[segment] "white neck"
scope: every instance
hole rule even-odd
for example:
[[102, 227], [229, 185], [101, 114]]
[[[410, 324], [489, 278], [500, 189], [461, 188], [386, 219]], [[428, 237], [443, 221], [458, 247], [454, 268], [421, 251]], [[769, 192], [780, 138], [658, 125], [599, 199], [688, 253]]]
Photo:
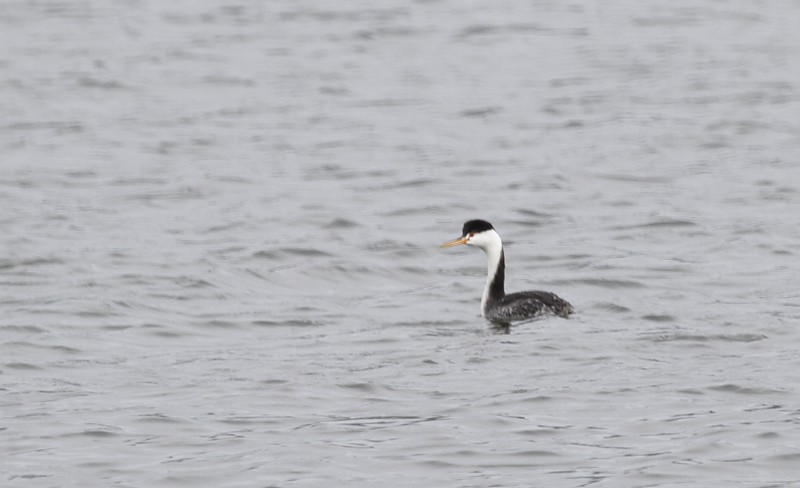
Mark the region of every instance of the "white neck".
[[491, 285], [496, 275], [502, 254], [503, 249], [502, 242], [499, 235], [493, 230], [487, 231], [485, 240], [483, 239], [479, 246], [483, 249], [487, 256], [487, 280], [481, 302], [481, 314], [485, 316], [486, 306], [489, 299]]

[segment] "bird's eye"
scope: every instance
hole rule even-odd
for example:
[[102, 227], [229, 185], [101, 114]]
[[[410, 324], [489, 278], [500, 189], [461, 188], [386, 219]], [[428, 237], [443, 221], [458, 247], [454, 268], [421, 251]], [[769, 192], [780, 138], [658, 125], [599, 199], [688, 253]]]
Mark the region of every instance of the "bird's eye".
[[469, 237], [474, 237], [474, 232], [470, 232], [469, 235]]

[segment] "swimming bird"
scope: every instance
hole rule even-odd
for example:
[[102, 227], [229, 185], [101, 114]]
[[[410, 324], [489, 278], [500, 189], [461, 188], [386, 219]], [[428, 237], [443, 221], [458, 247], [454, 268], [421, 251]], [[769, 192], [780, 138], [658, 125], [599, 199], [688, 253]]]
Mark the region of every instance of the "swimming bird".
[[482, 220], [471, 220], [464, 223], [461, 237], [443, 244], [439, 247], [447, 248], [459, 245], [477, 246], [486, 253], [488, 261], [488, 276], [481, 302], [482, 316], [493, 322], [506, 324], [510, 322], [531, 319], [539, 316], [553, 314], [565, 318], [575, 310], [568, 302], [551, 292], [539, 291], [525, 291], [506, 295], [504, 290], [505, 262], [502, 240], [490, 222]]

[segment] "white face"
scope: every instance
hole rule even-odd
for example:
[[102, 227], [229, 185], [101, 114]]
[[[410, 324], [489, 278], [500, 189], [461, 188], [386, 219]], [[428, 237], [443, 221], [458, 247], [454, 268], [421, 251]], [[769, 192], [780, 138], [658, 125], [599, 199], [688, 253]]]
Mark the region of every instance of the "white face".
[[485, 250], [499, 243], [501, 239], [494, 229], [491, 229], [486, 231], [477, 233], [472, 233], [466, 237], [466, 241], [465, 244], [478, 247]]

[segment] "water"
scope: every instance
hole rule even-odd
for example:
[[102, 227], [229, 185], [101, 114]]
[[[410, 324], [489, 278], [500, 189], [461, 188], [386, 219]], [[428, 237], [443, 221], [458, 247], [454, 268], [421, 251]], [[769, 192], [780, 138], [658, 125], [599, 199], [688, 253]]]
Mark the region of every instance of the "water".
[[[0, 287], [1, 485], [12, 487], [89, 486], [158, 487], [487, 486], [800, 486], [800, 371], [797, 255], [800, 251], [800, 39], [798, 2], [489, 2], [448, 0], [408, 2], [63, 1], [5, 1], [0, 8], [0, 202]], [[478, 315], [486, 262], [478, 250], [439, 250], [471, 217], [491, 220], [505, 239], [510, 290], [550, 289], [572, 302], [579, 313], [568, 320], [546, 319], [495, 332]]]

